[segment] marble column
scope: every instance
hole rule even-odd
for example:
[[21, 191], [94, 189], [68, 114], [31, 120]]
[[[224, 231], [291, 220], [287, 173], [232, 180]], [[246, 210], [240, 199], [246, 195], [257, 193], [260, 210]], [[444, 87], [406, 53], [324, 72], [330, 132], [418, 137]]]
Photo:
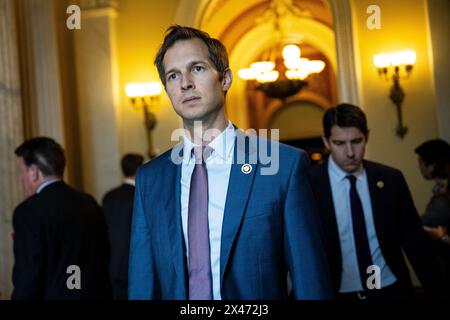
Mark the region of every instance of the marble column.
[[356, 105], [360, 105], [360, 91], [358, 81], [358, 72], [357, 68], [358, 64], [356, 60], [357, 57], [354, 52], [354, 38], [352, 22], [352, 13], [350, 0], [329, 0], [328, 2], [332, 11], [336, 45], [337, 64], [338, 68], [337, 73], [338, 95], [338, 102], [344, 102], [351, 103]]
[[24, 92], [26, 96], [25, 107], [31, 115], [30, 124], [33, 129], [28, 131], [29, 135], [36, 136], [38, 135], [51, 137], [60, 143], [64, 145], [64, 130], [60, 72], [58, 62], [58, 51], [56, 37], [56, 25], [54, 13], [53, 1], [45, 0], [21, 0], [17, 2], [18, 14], [20, 18], [20, 28], [21, 35], [20, 40], [22, 59], [22, 72], [27, 88]]
[[14, 149], [23, 141], [22, 103], [21, 99], [19, 65], [18, 58], [17, 34], [14, 7], [14, 2], [9, 0], [0, 0], [0, 151], [0, 256], [0, 299], [9, 299], [12, 288], [11, 278], [13, 261], [12, 244], [12, 227], [11, 220], [14, 207], [23, 199], [24, 195], [18, 179], [18, 170], [14, 153]]
[[115, 37], [115, 18], [117, 14], [117, 1], [97, 0], [78, 1], [81, 8], [81, 29], [75, 31], [75, 60], [76, 60], [81, 142], [84, 190], [90, 193], [100, 200], [107, 190], [117, 185], [121, 180], [120, 163], [118, 105], [118, 79]]

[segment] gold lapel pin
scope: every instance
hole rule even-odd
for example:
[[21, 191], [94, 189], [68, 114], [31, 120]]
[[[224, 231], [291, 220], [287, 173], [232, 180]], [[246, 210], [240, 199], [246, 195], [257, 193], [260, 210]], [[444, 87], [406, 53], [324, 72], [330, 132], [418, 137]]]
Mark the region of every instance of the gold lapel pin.
[[241, 169], [242, 173], [247, 174], [251, 173], [252, 169], [252, 166], [249, 164], [245, 164], [243, 165], [242, 165]]
[[376, 184], [379, 189], [382, 189], [384, 186], [384, 182], [380, 180], [380, 182], [379, 180]]

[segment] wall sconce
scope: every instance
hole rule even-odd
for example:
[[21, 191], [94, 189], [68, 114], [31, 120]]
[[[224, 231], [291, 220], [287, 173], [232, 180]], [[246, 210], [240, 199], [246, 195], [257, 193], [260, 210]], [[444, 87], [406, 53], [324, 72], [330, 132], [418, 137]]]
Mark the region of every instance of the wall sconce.
[[154, 106], [159, 103], [159, 97], [162, 91], [162, 85], [158, 82], [152, 82], [150, 83], [131, 83], [127, 84], [126, 89], [126, 94], [130, 99], [133, 106], [137, 108], [142, 107], [144, 114], [145, 126], [147, 135], [148, 147], [148, 155], [150, 160], [156, 156], [156, 153], [154, 149], [153, 144], [151, 133], [156, 125], [157, 121], [155, 114], [151, 110], [151, 106]]
[[[408, 128], [403, 125], [402, 112], [401, 106], [405, 96], [405, 94], [400, 85], [400, 78], [408, 78], [416, 61], [416, 53], [410, 49], [402, 51], [390, 53], [382, 53], [374, 56], [373, 60], [380, 76], [388, 81], [393, 80], [393, 85], [390, 91], [390, 98], [396, 106], [398, 119], [398, 124], [396, 129], [396, 133], [401, 139], [406, 135]], [[406, 75], [402, 77], [402, 73]]]

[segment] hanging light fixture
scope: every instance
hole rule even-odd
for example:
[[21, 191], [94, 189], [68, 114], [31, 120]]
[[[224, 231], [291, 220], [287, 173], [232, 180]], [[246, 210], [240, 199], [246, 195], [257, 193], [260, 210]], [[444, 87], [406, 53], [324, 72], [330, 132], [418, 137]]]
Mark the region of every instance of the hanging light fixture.
[[[283, 44], [280, 25], [280, 20], [282, 16], [289, 13], [298, 17], [302, 11], [294, 5], [292, 1], [288, 2], [285, 0], [273, 0], [268, 10], [264, 13], [262, 18], [266, 21], [269, 19], [273, 20], [275, 32], [278, 39], [276, 45], [269, 49], [263, 56], [263, 60], [252, 63], [250, 67], [238, 70], [238, 75], [242, 80], [256, 81], [258, 84], [256, 88], [263, 91], [268, 97], [284, 99], [299, 92], [307, 83], [305, 80], [310, 74], [319, 73], [325, 68], [325, 63], [320, 60], [310, 60], [301, 56], [301, 49], [297, 44], [291, 43]], [[279, 63], [280, 52], [281, 52], [283, 63]]]

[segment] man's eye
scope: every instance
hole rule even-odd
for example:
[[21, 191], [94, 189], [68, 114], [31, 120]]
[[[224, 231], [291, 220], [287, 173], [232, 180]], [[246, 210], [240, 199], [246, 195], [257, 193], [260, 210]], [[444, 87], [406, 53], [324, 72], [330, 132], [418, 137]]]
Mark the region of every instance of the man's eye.
[[194, 66], [194, 71], [199, 72], [205, 69], [203, 66]]
[[175, 80], [177, 78], [177, 74], [175, 73], [173, 73], [168, 76], [168, 80]]

